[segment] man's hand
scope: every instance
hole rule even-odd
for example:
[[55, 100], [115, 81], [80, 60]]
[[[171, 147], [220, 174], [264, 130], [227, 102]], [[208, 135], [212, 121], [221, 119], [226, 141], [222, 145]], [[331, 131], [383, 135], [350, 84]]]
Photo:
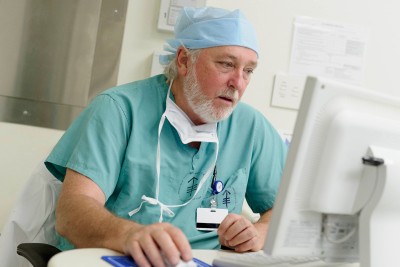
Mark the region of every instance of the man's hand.
[[136, 229], [128, 233], [124, 246], [124, 253], [131, 255], [139, 266], [156, 266], [165, 267], [165, 261], [167, 261], [174, 266], [179, 263], [180, 258], [184, 261], [188, 261], [192, 259], [191, 247], [186, 237], [181, 230], [167, 223], [158, 223], [141, 227], [141, 229]]
[[228, 214], [221, 224], [218, 229], [218, 234], [221, 245], [232, 248], [237, 252], [253, 251], [257, 251], [263, 248], [268, 228], [268, 224], [271, 214], [271, 210], [262, 214], [260, 220], [254, 224], [253, 224], [246, 218], [240, 215], [234, 214]]
[[102, 247], [112, 249], [132, 256], [139, 266], [159, 266], [164, 267], [166, 261], [173, 265], [178, 264], [180, 258], [185, 261], [189, 261], [192, 257], [191, 248], [187, 239], [181, 230], [167, 223], [158, 223], [150, 225], [142, 225], [130, 220], [127, 220], [116, 216], [110, 212], [104, 207], [105, 201], [105, 196], [99, 186], [87, 177], [68, 168], [59, 198], [56, 213], [56, 228], [59, 234], [65, 237], [77, 247]]

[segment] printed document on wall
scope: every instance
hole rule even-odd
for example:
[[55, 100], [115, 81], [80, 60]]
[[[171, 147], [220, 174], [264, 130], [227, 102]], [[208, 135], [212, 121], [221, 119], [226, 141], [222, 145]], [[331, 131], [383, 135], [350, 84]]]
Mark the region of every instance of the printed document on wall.
[[368, 36], [368, 32], [366, 28], [359, 26], [328, 21], [307, 17], [301, 16], [295, 18], [294, 28], [294, 32], [291, 55], [289, 73], [294, 74], [320, 76], [352, 84], [361, 85], [364, 79], [364, 63]]

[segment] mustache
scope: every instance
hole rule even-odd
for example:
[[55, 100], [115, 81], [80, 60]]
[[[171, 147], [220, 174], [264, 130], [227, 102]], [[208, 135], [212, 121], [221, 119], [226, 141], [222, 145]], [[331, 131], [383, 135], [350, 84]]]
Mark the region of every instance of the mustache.
[[231, 99], [236, 102], [237, 101], [239, 100], [239, 94], [238, 90], [228, 88], [228, 89], [223, 92], [221, 92], [223, 93], [219, 96], [222, 97], [226, 98]]

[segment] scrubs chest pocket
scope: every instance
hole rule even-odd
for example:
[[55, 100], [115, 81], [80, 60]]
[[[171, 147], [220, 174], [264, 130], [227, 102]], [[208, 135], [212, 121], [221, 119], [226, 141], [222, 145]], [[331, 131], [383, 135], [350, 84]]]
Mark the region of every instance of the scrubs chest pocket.
[[[245, 196], [247, 184], [246, 168], [242, 168], [235, 171], [229, 178], [223, 177], [216, 178], [224, 183], [224, 187], [222, 191], [216, 196], [217, 206], [219, 208], [227, 209], [231, 213], [240, 213], [242, 209], [243, 201]], [[212, 198], [212, 191], [210, 187], [208, 190], [207, 196], [202, 203], [202, 207], [206, 208], [210, 208], [210, 202]]]

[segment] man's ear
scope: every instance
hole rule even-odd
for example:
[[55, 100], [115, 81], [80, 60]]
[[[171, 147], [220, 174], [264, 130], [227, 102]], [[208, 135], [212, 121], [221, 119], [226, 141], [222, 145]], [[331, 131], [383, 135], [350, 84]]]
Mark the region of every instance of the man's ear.
[[187, 50], [182, 46], [180, 46], [177, 50], [176, 56], [177, 68], [179, 75], [184, 76], [187, 74], [189, 57]]

